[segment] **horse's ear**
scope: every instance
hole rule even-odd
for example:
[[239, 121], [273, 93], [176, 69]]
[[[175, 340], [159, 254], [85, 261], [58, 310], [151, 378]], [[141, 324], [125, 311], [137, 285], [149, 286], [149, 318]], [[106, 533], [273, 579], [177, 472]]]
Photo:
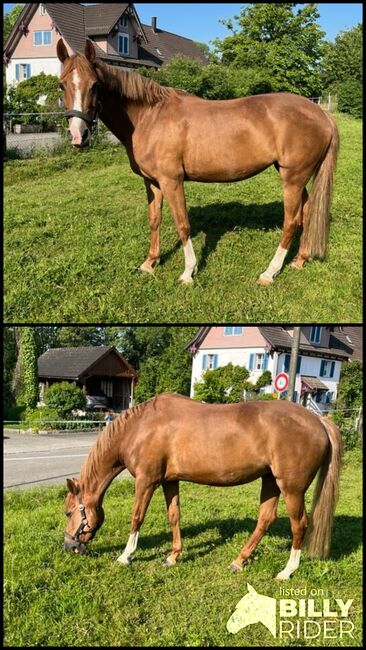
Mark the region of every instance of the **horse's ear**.
[[94, 63], [96, 56], [95, 48], [93, 42], [87, 39], [86, 41], [85, 50], [85, 56], [88, 60], [90, 63]]
[[255, 589], [248, 583], [247, 582], [247, 586], [248, 592], [249, 592], [253, 594], [256, 594], [257, 593]]
[[56, 47], [58, 57], [62, 64], [69, 57], [67, 49], [62, 39], [59, 39], [57, 43], [57, 49]]
[[79, 482], [77, 478], [72, 478], [74, 479], [66, 479], [68, 489], [70, 493], [76, 496], [80, 491], [80, 487]]

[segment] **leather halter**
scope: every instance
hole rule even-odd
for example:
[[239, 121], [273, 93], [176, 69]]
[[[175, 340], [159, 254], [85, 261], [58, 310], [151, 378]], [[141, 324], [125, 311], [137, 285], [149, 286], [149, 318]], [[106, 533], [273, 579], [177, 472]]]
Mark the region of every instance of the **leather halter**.
[[[80, 543], [79, 538], [81, 534], [86, 533], [94, 532], [97, 527], [96, 526], [90, 527], [87, 520], [85, 509], [85, 507], [82, 502], [80, 494], [77, 495], [79, 503], [79, 509], [81, 516], [81, 522], [76, 532], [72, 535], [65, 530], [65, 535], [69, 538], [74, 542]], [[88, 530], [84, 530], [86, 526]]]
[[95, 109], [86, 113], [72, 109], [64, 113], [64, 116], [68, 119], [73, 117], [77, 117], [83, 120], [87, 125], [92, 135], [96, 129], [97, 125], [97, 120], [102, 108], [99, 98], [100, 86], [99, 82], [96, 82], [96, 87], [97, 103]]

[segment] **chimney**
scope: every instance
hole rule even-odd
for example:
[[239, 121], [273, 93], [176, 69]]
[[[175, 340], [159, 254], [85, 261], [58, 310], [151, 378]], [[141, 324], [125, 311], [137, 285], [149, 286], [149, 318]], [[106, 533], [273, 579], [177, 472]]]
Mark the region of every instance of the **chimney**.
[[152, 28], [155, 34], [157, 31], [157, 17], [152, 17], [151, 22]]

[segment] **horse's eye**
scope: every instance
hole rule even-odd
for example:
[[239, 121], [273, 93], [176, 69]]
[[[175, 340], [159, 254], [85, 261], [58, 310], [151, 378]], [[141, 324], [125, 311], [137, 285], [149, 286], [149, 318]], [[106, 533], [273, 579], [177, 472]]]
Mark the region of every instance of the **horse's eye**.
[[61, 83], [59, 83], [59, 88], [62, 90], [64, 90], [64, 85]]
[[65, 513], [67, 517], [70, 517], [72, 513], [71, 512], [67, 512]]
[[100, 88], [100, 82], [96, 81], [97, 82], [94, 82], [90, 89], [91, 92], [99, 92]]

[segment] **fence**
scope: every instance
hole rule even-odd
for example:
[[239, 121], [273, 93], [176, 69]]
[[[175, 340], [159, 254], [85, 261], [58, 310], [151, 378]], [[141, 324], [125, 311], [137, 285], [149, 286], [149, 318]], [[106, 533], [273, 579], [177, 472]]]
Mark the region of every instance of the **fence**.
[[77, 431], [90, 432], [99, 432], [104, 428], [105, 424], [104, 420], [53, 420], [40, 418], [39, 420], [32, 420], [31, 422], [10, 420], [3, 421], [3, 430], [6, 432], [29, 433], [38, 433], [73, 432]]
[[338, 102], [337, 95], [333, 96], [329, 94], [329, 95], [317, 97], [311, 97], [309, 98], [310, 100], [331, 112], [336, 110], [337, 108]]

